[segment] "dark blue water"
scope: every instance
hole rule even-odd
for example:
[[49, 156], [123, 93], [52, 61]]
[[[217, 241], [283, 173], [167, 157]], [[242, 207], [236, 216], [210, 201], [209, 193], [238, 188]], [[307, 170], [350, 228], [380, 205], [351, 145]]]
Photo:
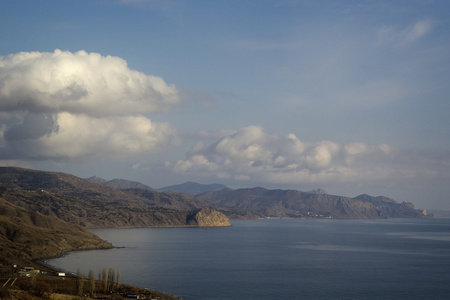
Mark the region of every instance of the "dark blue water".
[[298, 219], [278, 220], [233, 221], [230, 228], [150, 228], [128, 229], [97, 229], [92, 231], [117, 246], [126, 246], [118, 249], [73, 252], [64, 257], [48, 261], [52, 265], [73, 272], [79, 268], [87, 275], [89, 269], [99, 270], [105, 267], [120, 270], [122, 282], [158, 290], [188, 299], [398, 299], [450, 299], [450, 219], [330, 220], [302, 220]]

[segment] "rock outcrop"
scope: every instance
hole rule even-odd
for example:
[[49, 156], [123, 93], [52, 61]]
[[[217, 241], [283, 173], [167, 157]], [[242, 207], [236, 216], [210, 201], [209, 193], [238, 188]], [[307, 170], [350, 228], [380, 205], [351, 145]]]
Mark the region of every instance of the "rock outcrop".
[[207, 208], [203, 208], [195, 211], [187, 217], [186, 224], [191, 226], [212, 227], [221, 227], [230, 226], [230, 223], [228, 219], [224, 214], [212, 209]]

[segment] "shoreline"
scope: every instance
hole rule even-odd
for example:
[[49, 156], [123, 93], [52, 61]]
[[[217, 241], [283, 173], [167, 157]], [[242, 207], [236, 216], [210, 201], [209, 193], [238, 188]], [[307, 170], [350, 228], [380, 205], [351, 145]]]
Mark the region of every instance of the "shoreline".
[[[118, 247], [114, 246], [110, 248], [101, 248], [79, 249], [73, 249], [66, 252], [60, 255], [30, 260], [30, 264], [35, 267], [39, 267], [40, 270], [45, 270], [45, 272], [57, 274], [60, 272], [66, 273], [65, 274], [64, 278], [69, 278], [72, 280], [76, 280], [76, 274], [71, 271], [62, 269], [54, 266], [48, 263], [49, 260], [62, 257], [72, 252], [76, 251], [99, 250], [105, 250], [117, 248], [125, 248], [124, 246]], [[183, 298], [160, 291], [142, 287], [137, 286], [126, 283], [120, 283], [120, 286], [124, 289], [129, 289], [138, 294], [147, 295], [152, 295], [162, 300], [184, 300]], [[100, 280], [96, 277], [95, 281], [97, 284], [101, 284]], [[88, 280], [83, 274], [83, 278], [86, 282]], [[26, 263], [25, 260], [21, 262]]]

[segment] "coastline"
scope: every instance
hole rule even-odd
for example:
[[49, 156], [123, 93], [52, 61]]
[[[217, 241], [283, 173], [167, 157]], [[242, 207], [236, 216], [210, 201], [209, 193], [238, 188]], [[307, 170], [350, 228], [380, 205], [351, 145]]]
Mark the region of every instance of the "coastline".
[[[100, 250], [104, 250], [116, 248], [125, 248], [123, 247], [113, 247], [107, 248], [74, 249], [61, 253], [60, 255], [40, 258], [29, 261], [25, 261], [18, 258], [12, 259], [24, 267], [33, 267], [37, 270], [39, 270], [37, 277], [38, 281], [45, 282], [50, 286], [59, 281], [64, 283], [66, 285], [71, 285], [75, 288], [77, 278], [76, 274], [71, 271], [58, 268], [48, 263], [48, 261], [55, 258], [62, 257], [73, 251]], [[98, 292], [102, 295], [103, 299], [114, 299], [114, 294], [129, 295], [141, 295], [141, 299], [149, 299], [156, 298], [162, 300], [184, 300], [182, 298], [163, 292], [140, 287], [125, 283], [121, 283], [113, 292], [112, 290], [105, 293]], [[52, 289], [55, 294], [61, 294], [71, 296], [75, 296], [75, 293], [66, 293], [62, 292], [57, 289]], [[96, 286], [101, 287], [102, 283], [97, 277], [95, 280]], [[57, 274], [61, 272], [65, 274], [64, 277], [58, 277]], [[87, 286], [87, 278], [83, 276], [84, 281]], [[55, 299], [53, 298], [43, 297], [42, 299]], [[94, 299], [96, 298], [87, 297], [83, 299]], [[12, 277], [12, 274], [7, 275]], [[50, 293], [51, 296], [54, 293]]]

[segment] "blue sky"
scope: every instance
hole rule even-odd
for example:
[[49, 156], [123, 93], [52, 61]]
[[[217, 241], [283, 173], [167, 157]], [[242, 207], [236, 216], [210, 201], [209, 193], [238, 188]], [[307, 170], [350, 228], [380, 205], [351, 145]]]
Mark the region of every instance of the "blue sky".
[[221, 182], [233, 188], [258, 186], [304, 190], [322, 187], [330, 193], [353, 197], [362, 193], [388, 196], [400, 201], [410, 201], [420, 208], [450, 208], [450, 100], [450, 36], [448, 16], [450, 5], [449, 1], [199, 1], [143, 0], [37, 1], [7, 0], [0, 3], [0, 164], [71, 173], [81, 177], [123, 178], [158, 187], [190, 181], [204, 183]]

